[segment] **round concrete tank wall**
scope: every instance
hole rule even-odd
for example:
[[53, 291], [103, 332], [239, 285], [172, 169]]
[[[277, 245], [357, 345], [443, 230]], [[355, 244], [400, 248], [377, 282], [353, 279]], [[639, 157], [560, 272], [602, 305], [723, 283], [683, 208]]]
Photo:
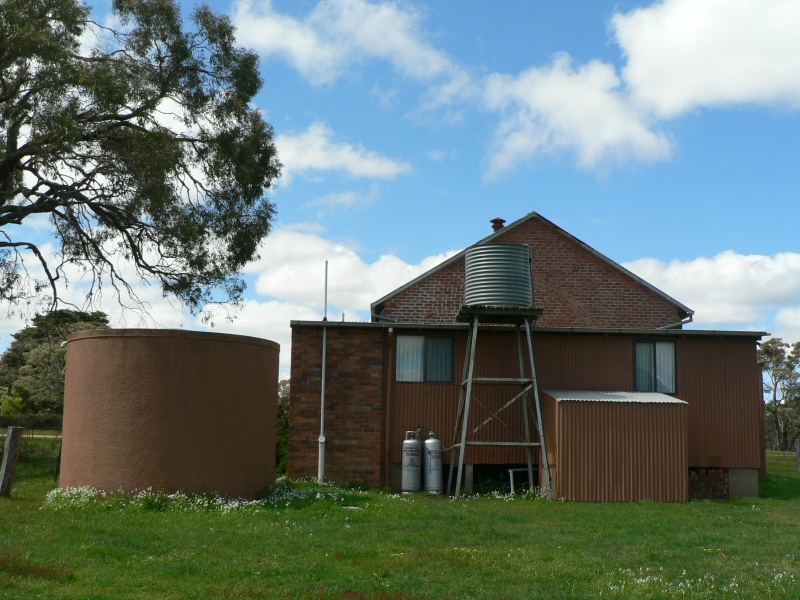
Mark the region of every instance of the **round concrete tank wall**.
[[229, 497], [253, 498], [264, 488], [274, 483], [279, 346], [276, 342], [243, 336], [175, 330], [124, 329], [83, 331], [68, 336], [60, 486], [65, 487], [89, 486], [108, 491], [133, 492], [149, 488], [166, 492], [215, 493]]

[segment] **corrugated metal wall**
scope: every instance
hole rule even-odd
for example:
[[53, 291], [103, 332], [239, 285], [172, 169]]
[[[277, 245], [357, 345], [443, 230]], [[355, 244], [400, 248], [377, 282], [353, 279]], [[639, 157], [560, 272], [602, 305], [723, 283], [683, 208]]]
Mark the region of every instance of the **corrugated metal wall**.
[[534, 335], [534, 341], [540, 385], [544, 389], [558, 389], [612, 391], [618, 390], [633, 391], [635, 383], [633, 340], [629, 337], [616, 335], [599, 335], [543, 333]]
[[[760, 371], [756, 359], [755, 339], [750, 338], [719, 338], [675, 335], [669, 337], [676, 345], [677, 398], [688, 402], [688, 465], [764, 469], [763, 424]], [[534, 332], [534, 340], [540, 389], [634, 390], [634, 342], [649, 338], [636, 335]], [[426, 432], [433, 429], [447, 448], [452, 444], [467, 332], [442, 330], [435, 334], [454, 336], [454, 383], [398, 383], [393, 381], [393, 369], [387, 365], [387, 395], [391, 398], [387, 437], [389, 462], [401, 462], [400, 449], [406, 430], [422, 427]], [[479, 332], [476, 376], [519, 377], [516, 334], [486, 327]], [[476, 448], [470, 447], [465, 460], [469, 463], [506, 464], [525, 462], [524, 451], [520, 449]], [[510, 387], [477, 388], [476, 396], [498, 408], [513, 395]], [[505, 428], [495, 423], [472, 439], [509, 440]], [[510, 425], [523, 432], [521, 405], [506, 410]], [[487, 414], [473, 402], [470, 432]]]
[[555, 404], [555, 434], [548, 441], [553, 459], [554, 497], [580, 501], [686, 501], [688, 497], [688, 474], [687, 451], [688, 413], [686, 404], [562, 401]]
[[[454, 335], [454, 383], [423, 383], [391, 382], [391, 412], [389, 438], [391, 444], [390, 462], [400, 462], [402, 442], [406, 431], [422, 427], [424, 436], [432, 429], [447, 449], [452, 446], [466, 343], [466, 333], [458, 332]], [[481, 331], [478, 336], [478, 356], [476, 362], [476, 377], [519, 377], [519, 362], [514, 334]], [[524, 450], [519, 448], [473, 447], [467, 447], [466, 462], [477, 464], [512, 464], [526, 462]], [[496, 411], [519, 392], [519, 385], [490, 386], [479, 385], [474, 387], [473, 395]], [[494, 420], [467, 438], [472, 440], [491, 441], [503, 441], [515, 439], [514, 434]], [[524, 433], [523, 410], [520, 398], [500, 414], [518, 435]], [[470, 432], [486, 420], [490, 413], [474, 401], [470, 409], [469, 428]], [[532, 439], [536, 442], [535, 423], [530, 422]], [[450, 456], [447, 452], [444, 459], [449, 462]]]
[[676, 341], [676, 361], [678, 384], [676, 396], [689, 403], [689, 466], [701, 466], [751, 468], [762, 468], [764, 455], [763, 426], [764, 421], [760, 369], [757, 360], [755, 343], [751, 340], [703, 338], [687, 338]]

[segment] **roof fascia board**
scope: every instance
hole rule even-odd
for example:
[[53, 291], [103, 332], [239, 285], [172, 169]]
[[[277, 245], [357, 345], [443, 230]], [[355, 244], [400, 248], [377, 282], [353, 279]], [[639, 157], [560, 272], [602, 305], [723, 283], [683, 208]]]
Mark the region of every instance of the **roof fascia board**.
[[[635, 329], [613, 328], [565, 327], [534, 327], [531, 332], [541, 334], [545, 333], [556, 334], [587, 334], [613, 336], [622, 335], [645, 337], [707, 337], [748, 338], [759, 339], [772, 335], [763, 331], [706, 330], [692, 329]], [[471, 326], [467, 323], [441, 323], [437, 324], [423, 323], [350, 322], [334, 321], [300, 321], [294, 320], [290, 322], [290, 327], [321, 327], [344, 328], [385, 329], [417, 329], [467, 331]], [[511, 330], [514, 326], [507, 326], [491, 324], [482, 327], [490, 328], [494, 330], [501, 328]]]

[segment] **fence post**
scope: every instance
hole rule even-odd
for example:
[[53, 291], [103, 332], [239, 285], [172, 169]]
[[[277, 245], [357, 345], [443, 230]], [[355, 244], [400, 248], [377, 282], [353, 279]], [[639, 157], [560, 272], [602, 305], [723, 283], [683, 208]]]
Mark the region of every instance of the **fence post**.
[[7, 428], [7, 433], [2, 464], [0, 468], [0, 497], [5, 496], [10, 496], [11, 488], [13, 483], [22, 435], [23, 428], [11, 426]]

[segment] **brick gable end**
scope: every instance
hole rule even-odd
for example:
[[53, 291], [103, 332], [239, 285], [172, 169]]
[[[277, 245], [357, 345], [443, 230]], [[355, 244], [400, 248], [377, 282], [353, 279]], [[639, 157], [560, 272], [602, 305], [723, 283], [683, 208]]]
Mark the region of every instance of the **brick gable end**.
[[[533, 251], [535, 304], [544, 309], [544, 314], [538, 321], [539, 326], [617, 328], [657, 328], [681, 321], [678, 307], [666, 298], [615, 267], [542, 219], [531, 218], [503, 231], [492, 242], [528, 244]], [[384, 303], [382, 314], [406, 322], [435, 323], [453, 322], [463, 299], [464, 273], [464, 255], [388, 299]]]

